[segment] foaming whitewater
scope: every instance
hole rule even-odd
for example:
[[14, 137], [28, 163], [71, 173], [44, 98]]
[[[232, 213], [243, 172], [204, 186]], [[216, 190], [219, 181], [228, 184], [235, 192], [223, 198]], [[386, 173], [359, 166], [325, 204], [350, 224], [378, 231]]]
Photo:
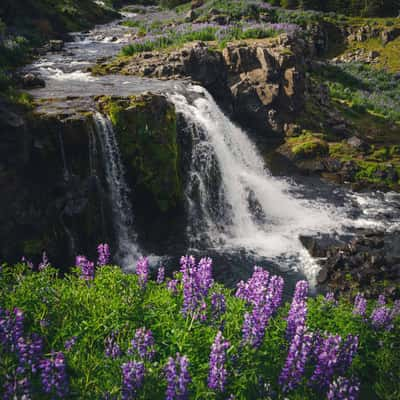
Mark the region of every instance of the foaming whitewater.
[[188, 234], [194, 247], [207, 239], [211, 247], [226, 250], [242, 249], [262, 257], [275, 258], [292, 255], [300, 260], [304, 274], [311, 280], [315, 278], [318, 268], [300, 243], [299, 235], [333, 231], [340, 225], [340, 217], [334, 210], [322, 202], [298, 199], [290, 193], [291, 183], [274, 178], [265, 168], [264, 161], [245, 132], [234, 124], [229, 119], [220, 109], [211, 96], [203, 87], [191, 86], [185, 94], [173, 94], [168, 97], [175, 104], [177, 112], [182, 114], [192, 135], [193, 145], [190, 177], [187, 190], [190, 217], [191, 221]]
[[125, 173], [117, 141], [113, 127], [110, 120], [97, 111], [94, 115], [95, 128], [100, 142], [106, 179], [109, 188], [111, 200], [114, 227], [116, 236], [118, 243], [118, 249], [116, 257], [123, 267], [127, 269], [133, 269], [137, 260], [140, 256], [140, 251], [137, 242], [137, 235], [133, 228], [133, 223], [134, 217], [129, 198], [129, 189], [125, 180]]

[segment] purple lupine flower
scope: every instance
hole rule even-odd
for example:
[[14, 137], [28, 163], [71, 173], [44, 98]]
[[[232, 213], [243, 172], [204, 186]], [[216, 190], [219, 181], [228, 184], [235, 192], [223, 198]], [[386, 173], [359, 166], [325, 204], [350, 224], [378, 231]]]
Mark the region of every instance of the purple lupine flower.
[[139, 260], [136, 267], [136, 273], [138, 277], [139, 284], [141, 288], [145, 288], [146, 285], [148, 280], [149, 272], [149, 262], [147, 258], [143, 257], [139, 259]]
[[256, 266], [254, 272], [246, 284], [242, 282], [238, 285], [237, 296], [246, 300], [248, 303], [253, 305], [252, 311], [245, 313], [244, 323], [242, 327], [243, 341], [254, 347], [259, 347], [264, 337], [266, 328], [272, 315], [279, 308], [282, 298], [283, 286], [284, 282], [282, 278], [277, 276], [273, 276], [269, 279], [268, 272]]
[[384, 295], [382, 294], [380, 295], [379, 296], [377, 302], [378, 305], [381, 306], [385, 306], [386, 304], [386, 299]]
[[254, 306], [252, 312], [246, 312], [244, 318], [242, 329], [242, 334], [244, 343], [249, 343], [252, 347], [256, 348], [260, 346], [265, 335], [265, 331], [269, 321], [272, 315], [273, 311], [270, 303], [266, 303], [261, 306]]
[[236, 297], [240, 298], [244, 300], [248, 303], [254, 305], [258, 305], [264, 298], [268, 287], [269, 277], [269, 273], [265, 270], [260, 267], [255, 266], [253, 274], [250, 279], [246, 282], [240, 281], [237, 286]]
[[14, 308], [13, 313], [7, 310], [0, 309], [0, 344], [5, 348], [12, 352], [16, 351], [18, 342], [23, 339], [24, 323], [24, 315], [22, 311], [18, 308]]
[[36, 334], [32, 334], [28, 340], [20, 336], [17, 343], [17, 351], [19, 362], [19, 368], [24, 370], [27, 366], [34, 374], [38, 370], [43, 351], [43, 340], [40, 336]]
[[177, 289], [178, 284], [178, 280], [174, 279], [173, 280], [169, 280], [167, 283], [167, 288], [172, 294], [176, 295], [178, 292], [178, 287]]
[[213, 293], [211, 297], [211, 302], [212, 318], [215, 320], [219, 319], [226, 311], [226, 300], [224, 295], [220, 293]]
[[205, 297], [207, 297], [208, 293], [214, 282], [212, 278], [212, 260], [209, 258], [205, 258], [201, 259], [196, 268], [195, 258], [191, 256], [181, 257], [181, 266], [183, 290], [183, 300], [182, 313], [185, 315], [190, 315], [194, 317], [200, 317], [203, 321], [206, 317]]
[[6, 381], [4, 387], [3, 400], [27, 399], [25, 400], [31, 399], [31, 385], [29, 379], [25, 377], [16, 376], [12, 377], [6, 375]]
[[268, 291], [267, 295], [270, 300], [272, 304], [273, 313], [274, 312], [276, 312], [280, 306], [282, 301], [282, 297], [284, 284], [284, 281], [282, 277], [275, 275], [271, 277], [268, 287]]
[[42, 271], [46, 268], [50, 266], [49, 260], [45, 251], [44, 253], [43, 251], [42, 256], [42, 260], [38, 267], [39, 272], [40, 271]]
[[338, 357], [338, 361], [337, 363], [339, 372], [343, 374], [346, 372], [351, 365], [355, 356], [356, 356], [358, 349], [359, 341], [359, 337], [349, 334], [344, 342], [341, 347]]
[[399, 316], [400, 314], [400, 300], [396, 300], [394, 303], [391, 313], [391, 317], [393, 321], [397, 316]]
[[371, 323], [374, 328], [377, 329], [383, 328], [389, 331], [393, 328], [392, 318], [391, 314], [392, 314], [390, 309], [389, 308], [384, 306], [380, 306], [373, 310], [373, 311], [370, 317]]
[[196, 271], [196, 284], [200, 294], [204, 299], [207, 295], [214, 282], [212, 275], [212, 258], [202, 258], [199, 262]]
[[325, 297], [325, 301], [328, 303], [335, 304], [336, 306], [337, 302], [335, 298], [335, 294], [333, 292], [330, 292], [326, 293]]
[[111, 332], [111, 333], [105, 340], [105, 356], [109, 358], [115, 359], [121, 356], [122, 354], [121, 348], [117, 342], [116, 338], [116, 334], [115, 332]]
[[132, 361], [122, 364], [122, 400], [130, 400], [136, 397], [139, 390], [143, 384], [144, 377], [145, 373], [145, 367], [143, 362]]
[[313, 335], [307, 332], [305, 326], [299, 324], [291, 341], [287, 357], [279, 378], [279, 382], [282, 387], [284, 392], [290, 391], [297, 387], [303, 376], [308, 358], [312, 349]]
[[72, 336], [71, 338], [65, 341], [64, 347], [66, 351], [68, 351], [72, 350], [72, 349], [76, 343], [77, 339], [77, 336]]
[[367, 301], [363, 295], [359, 293], [358, 293], [356, 297], [355, 298], [353, 312], [354, 315], [359, 315], [363, 317], [365, 316], [367, 305]]
[[44, 329], [48, 327], [50, 323], [49, 322], [47, 319], [41, 319], [39, 322], [41, 328]]
[[22, 263], [26, 265], [32, 270], [34, 269], [34, 265], [33, 262], [28, 259], [24, 256], [23, 256], [21, 260], [21, 264]]
[[128, 351], [129, 354], [133, 354], [137, 353], [142, 360], [147, 360], [151, 361], [154, 357], [155, 353], [155, 344], [153, 336], [151, 330], [147, 330], [143, 327], [136, 330], [135, 335], [131, 342], [131, 347]]
[[77, 256], [76, 259], [76, 266], [78, 266], [81, 270], [81, 278], [85, 280], [92, 280], [94, 279], [95, 269], [94, 263], [90, 261], [84, 256]]
[[327, 395], [327, 400], [357, 400], [359, 393], [359, 382], [352, 382], [348, 379], [344, 377], [339, 377], [329, 385], [329, 389]]
[[321, 345], [315, 352], [315, 354], [317, 361], [315, 369], [311, 377], [311, 383], [318, 385], [319, 388], [327, 387], [331, 381], [337, 367], [338, 367], [341, 345], [342, 340], [340, 336], [329, 335], [328, 337], [323, 340]]
[[68, 393], [68, 379], [66, 369], [66, 363], [64, 355], [62, 352], [52, 352], [50, 358], [41, 360], [39, 367], [41, 371], [41, 378], [43, 391], [48, 394], [55, 394], [61, 398], [65, 398]]
[[158, 268], [156, 283], [157, 281], [157, 284], [162, 284], [164, 282], [165, 276], [165, 268], [162, 266]]
[[287, 329], [286, 333], [288, 339], [292, 338], [295, 333], [298, 326], [305, 326], [306, 322], [307, 310], [307, 301], [306, 303], [308, 292], [308, 281], [297, 281], [294, 297], [292, 301], [291, 306], [287, 320]]
[[221, 331], [218, 331], [211, 349], [209, 365], [208, 386], [209, 388], [220, 392], [224, 392], [224, 388], [226, 383], [228, 373], [225, 366], [226, 358], [226, 350], [230, 347], [230, 343], [223, 338]]
[[108, 244], [104, 243], [105, 244], [99, 244], [97, 248], [98, 256], [97, 265], [99, 266], [103, 266], [108, 264], [110, 260], [110, 249]]
[[180, 356], [178, 352], [175, 359], [169, 357], [168, 361], [165, 368], [165, 374], [167, 382], [166, 400], [185, 400], [189, 398], [188, 386], [191, 380], [188, 368], [189, 368], [189, 362], [187, 356]]

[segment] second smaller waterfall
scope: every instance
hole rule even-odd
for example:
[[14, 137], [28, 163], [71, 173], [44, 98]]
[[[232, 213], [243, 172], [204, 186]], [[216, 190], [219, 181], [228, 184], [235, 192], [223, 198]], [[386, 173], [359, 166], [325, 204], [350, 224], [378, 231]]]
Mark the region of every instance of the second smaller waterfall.
[[94, 113], [94, 119], [96, 130], [100, 143], [106, 179], [110, 193], [112, 208], [113, 223], [116, 237], [118, 244], [118, 250], [116, 257], [124, 268], [132, 268], [135, 264], [140, 255], [139, 248], [137, 244], [137, 236], [133, 226], [134, 217], [129, 197], [129, 189], [125, 180], [125, 173], [116, 136], [110, 120], [99, 112]]

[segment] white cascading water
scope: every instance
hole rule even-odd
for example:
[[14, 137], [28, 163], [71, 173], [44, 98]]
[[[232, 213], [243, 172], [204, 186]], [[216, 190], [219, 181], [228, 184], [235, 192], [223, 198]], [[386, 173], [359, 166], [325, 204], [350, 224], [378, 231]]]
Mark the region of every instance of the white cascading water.
[[174, 93], [168, 96], [175, 105], [177, 112], [183, 116], [191, 131], [193, 143], [190, 178], [187, 190], [190, 217], [192, 221], [188, 234], [195, 240], [191, 243], [196, 247], [196, 239], [201, 241], [206, 237], [212, 247], [224, 249], [243, 249], [264, 257], [272, 258], [284, 255], [295, 255], [303, 260], [303, 271], [310, 280], [314, 279], [319, 267], [308, 257], [298, 238], [302, 234], [329, 231], [339, 226], [338, 217], [328, 207], [317, 202], [303, 201], [290, 194], [291, 185], [287, 182], [272, 177], [266, 169], [262, 158], [245, 132], [231, 122], [227, 116], [222, 112], [211, 96], [204, 88], [197, 86], [189, 86], [187, 94]]
[[95, 128], [100, 142], [103, 158], [106, 180], [110, 191], [112, 206], [113, 222], [118, 244], [118, 250], [115, 256], [124, 268], [132, 268], [140, 256], [140, 252], [137, 243], [137, 236], [132, 225], [134, 219], [132, 209], [128, 195], [129, 189], [125, 180], [125, 174], [120, 152], [114, 130], [111, 121], [106, 117], [97, 111], [94, 115]]

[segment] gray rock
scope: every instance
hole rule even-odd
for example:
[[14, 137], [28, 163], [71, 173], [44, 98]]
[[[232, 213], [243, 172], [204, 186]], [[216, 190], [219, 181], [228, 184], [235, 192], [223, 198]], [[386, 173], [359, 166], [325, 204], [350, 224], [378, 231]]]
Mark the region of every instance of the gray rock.
[[45, 87], [45, 81], [40, 76], [30, 73], [29, 73], [22, 76], [21, 81], [23, 88], [28, 89], [36, 88], [41, 87]]

